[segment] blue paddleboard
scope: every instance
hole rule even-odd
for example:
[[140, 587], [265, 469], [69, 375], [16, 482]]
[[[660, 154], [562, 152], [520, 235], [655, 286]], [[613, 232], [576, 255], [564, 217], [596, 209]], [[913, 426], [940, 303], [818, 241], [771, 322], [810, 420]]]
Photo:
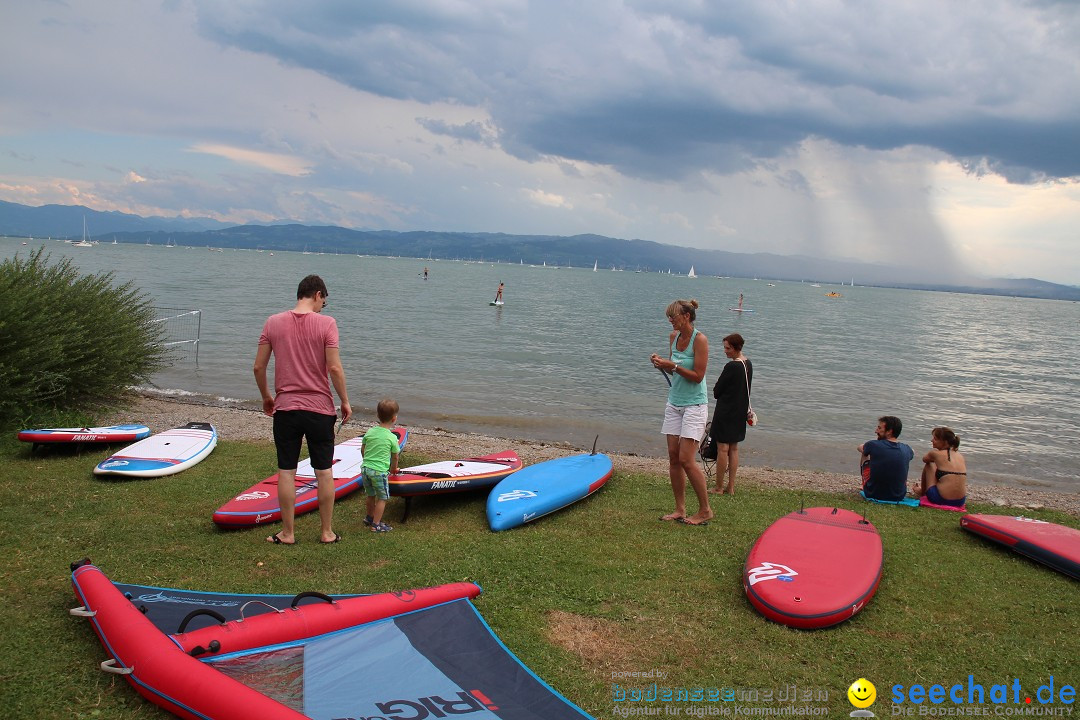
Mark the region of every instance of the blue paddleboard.
[[605, 454], [582, 454], [547, 461], [526, 467], [506, 477], [493, 488], [487, 499], [487, 516], [491, 530], [498, 531], [513, 528], [563, 508], [593, 493], [606, 483], [611, 476], [613, 468], [611, 459]]

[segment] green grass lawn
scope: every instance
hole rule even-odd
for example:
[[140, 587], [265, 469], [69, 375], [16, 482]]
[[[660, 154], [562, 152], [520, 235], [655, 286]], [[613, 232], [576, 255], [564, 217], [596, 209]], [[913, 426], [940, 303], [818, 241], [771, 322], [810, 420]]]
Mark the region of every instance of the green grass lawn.
[[[221, 531], [209, 520], [217, 506], [274, 470], [274, 452], [269, 444], [223, 442], [205, 462], [177, 476], [151, 480], [100, 480], [90, 471], [108, 452], [30, 454], [13, 440], [0, 443], [4, 463], [0, 530], [3, 576], [0, 645], [0, 704], [7, 718], [156, 718], [172, 717], [141, 699], [125, 681], [97, 670], [106, 654], [86, 620], [73, 618], [69, 563], [88, 556], [112, 579], [131, 583], [202, 590], [291, 594], [309, 589], [329, 593], [379, 592], [465, 580], [483, 585], [476, 606], [504, 643], [549, 684], [597, 718], [611, 718], [617, 709], [650, 705], [613, 702], [613, 684], [637, 689], [653, 680], [613, 679], [614, 673], [663, 671], [659, 685], [674, 688], [714, 688], [759, 695], [758, 708], [784, 704], [760, 700], [768, 691], [828, 693], [828, 700], [812, 702], [840, 716], [852, 711], [845, 690], [861, 676], [878, 686], [877, 717], [889, 716], [892, 685], [978, 683], [985, 687], [1019, 680], [1027, 696], [1054, 676], [1055, 687], [1080, 685], [1080, 583], [960, 530], [955, 513], [869, 505], [852, 497], [741, 486], [739, 497], [713, 500], [717, 518], [704, 529], [657, 521], [672, 505], [667, 478], [618, 472], [601, 492], [571, 508], [510, 532], [492, 533], [487, 528], [483, 494], [418, 498], [407, 523], [398, 524], [403, 501], [392, 500], [387, 516], [396, 531], [379, 537], [362, 528], [363, 504], [357, 495], [338, 503], [334, 527], [344, 538], [338, 545], [319, 545], [317, 514], [298, 518], [299, 545], [281, 548], [262, 541], [271, 529]], [[884, 538], [885, 572], [876, 596], [857, 617], [829, 630], [800, 632], [765, 620], [747, 602], [741, 583], [742, 565], [755, 538], [773, 521], [800, 505], [839, 505], [865, 512]], [[684, 716], [732, 709], [739, 702], [651, 703], [663, 714]], [[1024, 513], [1077, 528], [1078, 519], [1050, 510]], [[405, 451], [406, 465], [435, 460]], [[975, 504], [973, 512], [1006, 512]]]

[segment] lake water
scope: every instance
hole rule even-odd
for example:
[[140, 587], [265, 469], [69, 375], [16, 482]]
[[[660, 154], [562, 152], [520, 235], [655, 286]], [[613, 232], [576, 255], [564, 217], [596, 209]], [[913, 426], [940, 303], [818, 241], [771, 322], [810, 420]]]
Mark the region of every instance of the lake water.
[[[753, 402], [762, 422], [739, 448], [743, 464], [855, 472], [857, 445], [872, 438], [877, 416], [893, 413], [905, 422], [901, 438], [916, 450], [915, 475], [934, 425], [950, 425], [960, 436], [973, 481], [1069, 492], [1080, 490], [1080, 303], [890, 289], [686, 276], [687, 267], [664, 274], [414, 259], [131, 245], [80, 247], [45, 241], [53, 257], [69, 256], [86, 272], [113, 271], [118, 281], [134, 281], [157, 305], [202, 310], [198, 365], [189, 346], [178, 345], [174, 364], [155, 378], [157, 388], [256, 408], [259, 400], [251, 370], [257, 339], [266, 316], [293, 306], [297, 282], [309, 272], [322, 275], [331, 293], [328, 313], [338, 320], [350, 398], [360, 420], [383, 395], [399, 400], [401, 423], [590, 446], [599, 433], [599, 450], [663, 455], [659, 428], [668, 385], [647, 360], [651, 352], [664, 352], [670, 326], [663, 310], [675, 298], [696, 298], [701, 305], [696, 326], [710, 338], [709, 389], [725, 363], [720, 339], [730, 332], [742, 333], [755, 368]], [[0, 238], [3, 258], [42, 245]], [[499, 281], [506, 282], [505, 307], [489, 307]], [[730, 312], [742, 292], [751, 314]]]

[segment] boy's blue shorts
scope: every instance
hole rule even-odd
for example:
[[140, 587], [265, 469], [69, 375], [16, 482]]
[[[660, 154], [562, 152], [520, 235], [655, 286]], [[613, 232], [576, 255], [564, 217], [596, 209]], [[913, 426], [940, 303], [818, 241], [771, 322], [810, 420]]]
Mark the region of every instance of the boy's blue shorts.
[[362, 477], [365, 494], [369, 497], [374, 497], [378, 500], [388, 500], [389, 496], [388, 481], [389, 473], [376, 471], [365, 466], [362, 469]]

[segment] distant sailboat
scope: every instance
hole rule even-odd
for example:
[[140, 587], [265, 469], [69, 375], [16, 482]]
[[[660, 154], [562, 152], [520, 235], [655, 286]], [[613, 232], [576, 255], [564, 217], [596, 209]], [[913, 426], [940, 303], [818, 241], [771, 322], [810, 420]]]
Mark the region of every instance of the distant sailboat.
[[598, 261], [594, 260], [594, 265], [593, 272], [597, 272], [597, 262]]
[[692, 278], [697, 278], [694, 267], [692, 265], [688, 273], [687, 277]]
[[81, 241], [72, 244], [75, 247], [93, 247], [93, 243], [88, 240], [87, 235], [87, 231], [85, 217], [83, 219], [83, 233]]

